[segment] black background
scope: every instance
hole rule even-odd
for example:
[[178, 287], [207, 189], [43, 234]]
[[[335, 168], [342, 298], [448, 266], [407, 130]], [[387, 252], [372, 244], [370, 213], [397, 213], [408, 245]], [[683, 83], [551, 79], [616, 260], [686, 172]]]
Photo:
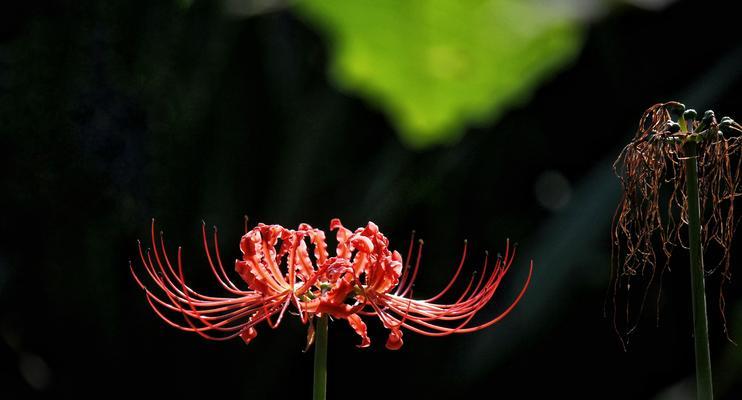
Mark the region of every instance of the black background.
[[[519, 255], [490, 312], [503, 309], [523, 281], [530, 258], [535, 262], [535, 277], [525, 299], [508, 318], [487, 331], [436, 339], [407, 333], [401, 352], [384, 350], [385, 330], [370, 321], [372, 348], [356, 350], [357, 336], [341, 321], [330, 323], [329, 398], [467, 398], [482, 392], [493, 398], [537, 397], [539, 393], [594, 398], [649, 398], [692, 393], [693, 362], [687, 266], [683, 252], [676, 258], [663, 290], [658, 327], [651, 306], [625, 353], [602, 310], [609, 279], [609, 224], [620, 190], [609, 166], [632, 133], [643, 110], [653, 103], [675, 99], [701, 110], [711, 108], [742, 120], [742, 33], [731, 1], [677, 2], [657, 12], [621, 5], [590, 25], [580, 57], [547, 82], [527, 101], [494, 125], [469, 129], [460, 142], [419, 151], [403, 146], [385, 116], [355, 96], [338, 91], [326, 77], [328, 50], [323, 38], [287, 9], [248, 18], [226, 17], [210, 2], [197, 2], [185, 11], [178, 3], [141, 1], [97, 2], [30, 1], [2, 3], [0, 27], [0, 391], [3, 399], [74, 396], [163, 396], [183, 398], [309, 398], [313, 355], [302, 353], [306, 331], [296, 318], [288, 318], [277, 331], [261, 325], [258, 336], [248, 347], [239, 340], [215, 343], [167, 327], [151, 312], [128, 272], [128, 261], [136, 258], [136, 238], [147, 239], [150, 218], [156, 217], [172, 248], [182, 243], [188, 271], [198, 289], [214, 290], [199, 241], [201, 219], [220, 228], [222, 256], [237, 258], [244, 213], [254, 222], [278, 223], [291, 228], [304, 221], [327, 230], [330, 218], [339, 217], [352, 229], [373, 219], [398, 249], [405, 249], [411, 229], [426, 240], [422, 274], [415, 290], [422, 296], [444, 285], [467, 237], [472, 248], [471, 270], [482, 260], [484, 250], [502, 251], [506, 237], [520, 243]], [[716, 389], [720, 399], [742, 394], [742, 351], [725, 339], [718, 320], [717, 281], [709, 279], [710, 324]], [[571, 184], [572, 198], [565, 208], [553, 212], [538, 204], [533, 185], [544, 171], [559, 171]], [[736, 276], [726, 292], [732, 338], [742, 333], [742, 289]], [[737, 238], [733, 270], [742, 256]]]

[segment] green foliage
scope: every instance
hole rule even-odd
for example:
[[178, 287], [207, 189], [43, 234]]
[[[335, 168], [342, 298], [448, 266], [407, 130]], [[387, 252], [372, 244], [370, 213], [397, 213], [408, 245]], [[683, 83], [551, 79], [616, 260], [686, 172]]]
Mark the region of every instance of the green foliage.
[[361, 95], [386, 112], [405, 141], [412, 146], [419, 147], [456, 140], [468, 123], [493, 122], [511, 106], [524, 100], [539, 83], [575, 56], [581, 42], [581, 32], [575, 21], [544, 7], [547, 3], [530, 0], [388, 0], [358, 1], [336, 0], [305, 0], [297, 3], [297, 11], [325, 32], [332, 45], [332, 77], [341, 88]]

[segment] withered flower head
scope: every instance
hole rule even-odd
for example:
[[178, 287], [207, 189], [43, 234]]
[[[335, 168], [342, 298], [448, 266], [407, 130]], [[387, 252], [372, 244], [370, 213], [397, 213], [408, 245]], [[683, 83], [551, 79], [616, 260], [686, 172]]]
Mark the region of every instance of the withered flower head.
[[153, 220], [152, 227], [152, 251], [145, 252], [139, 244], [140, 258], [155, 287], [150, 288], [130, 269], [152, 308], [166, 323], [181, 330], [194, 332], [210, 340], [226, 340], [240, 336], [247, 344], [257, 336], [256, 326], [262, 322], [276, 329], [290, 306], [309, 327], [308, 347], [313, 339], [313, 317], [325, 314], [337, 319], [345, 319], [361, 339], [360, 348], [371, 345], [363, 317], [377, 317], [390, 332], [385, 347], [395, 350], [402, 346], [403, 329], [429, 336], [439, 336], [477, 331], [497, 323], [513, 309], [523, 295], [530, 281], [532, 264], [524, 286], [512, 304], [499, 314], [483, 322], [473, 322], [476, 315], [492, 298], [513, 261], [515, 254], [509, 247], [491, 266], [486, 257], [479, 277], [472, 276], [462, 293], [451, 303], [438, 302], [458, 280], [466, 255], [466, 248], [457, 269], [449, 283], [435, 296], [422, 300], [411, 299], [412, 286], [418, 274], [422, 244], [420, 240], [414, 267], [409, 263], [414, 249], [414, 239], [410, 244], [405, 262], [399, 252], [389, 250], [389, 241], [372, 221], [353, 232], [343, 227], [339, 219], [332, 219], [330, 227], [336, 231], [337, 245], [334, 257], [329, 256], [324, 232], [302, 223], [295, 231], [276, 225], [259, 224], [243, 236], [240, 242], [242, 258], [235, 261], [235, 269], [246, 285], [246, 290], [230, 280], [223, 266], [218, 247], [216, 229], [213, 236], [214, 252], [210, 250], [205, 227], [202, 227], [203, 242], [211, 271], [226, 295], [210, 296], [198, 292], [187, 285], [184, 275], [180, 247], [174, 265], [166, 251], [163, 238], [156, 239]]
[[700, 205], [701, 239], [704, 251], [715, 246], [722, 257], [705, 270], [707, 275], [719, 270], [720, 276], [719, 302], [723, 319], [724, 313], [723, 286], [731, 279], [730, 260], [730, 249], [735, 228], [734, 199], [741, 194], [740, 178], [742, 163], [742, 141], [739, 135], [742, 127], [727, 116], [718, 121], [713, 111], [706, 111], [701, 117], [678, 102], [654, 104], [642, 115], [636, 135], [620, 154], [613, 167], [623, 187], [623, 195], [614, 216], [612, 227], [613, 313], [614, 327], [624, 340], [636, 327], [651, 287], [658, 286], [657, 308], [660, 300], [662, 276], [668, 268], [674, 247], [687, 248], [688, 205], [686, 190], [686, 172], [682, 163], [688, 156], [686, 143], [693, 142], [697, 150], [698, 182]]

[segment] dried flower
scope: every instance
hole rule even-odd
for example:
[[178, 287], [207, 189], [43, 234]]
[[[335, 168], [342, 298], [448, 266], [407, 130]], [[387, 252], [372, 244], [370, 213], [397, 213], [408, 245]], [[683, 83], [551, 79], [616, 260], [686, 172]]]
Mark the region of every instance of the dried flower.
[[[726, 116], [718, 122], [712, 110], [700, 116], [677, 101], [652, 105], [642, 116], [635, 137], [623, 150], [614, 164], [614, 170], [621, 181], [623, 195], [615, 214], [611, 231], [613, 251], [613, 327], [620, 335], [628, 336], [636, 327], [650, 289], [658, 284], [657, 307], [660, 300], [662, 275], [667, 270], [674, 247], [688, 248], [685, 232], [688, 225], [688, 203], [685, 189], [687, 177], [683, 162], [687, 157], [685, 143], [693, 142], [697, 145], [698, 187], [700, 203], [701, 241], [704, 252], [715, 244], [721, 256], [717, 264], [706, 270], [707, 275], [720, 269], [719, 307], [724, 318], [724, 306], [723, 285], [731, 280], [730, 257], [731, 244], [736, 224], [734, 212], [734, 199], [741, 195], [742, 161], [742, 127]], [[625, 310], [618, 311], [621, 301]], [[659, 255], [654, 248], [661, 249]]]
[[[474, 275], [453, 304], [438, 302], [457, 281], [465, 261], [466, 248], [453, 278], [437, 295], [424, 300], [411, 299], [412, 286], [418, 274], [422, 244], [420, 240], [414, 267], [404, 261], [398, 251], [389, 251], [389, 241], [372, 221], [353, 232], [343, 227], [339, 219], [332, 219], [331, 229], [336, 230], [337, 244], [335, 256], [329, 257], [324, 232], [302, 223], [295, 231], [276, 225], [259, 224], [243, 236], [240, 242], [242, 260], [235, 260], [235, 270], [247, 285], [247, 291], [240, 288], [228, 277], [221, 260], [216, 229], [213, 236], [214, 253], [210, 249], [204, 224], [202, 230], [204, 247], [211, 271], [226, 294], [222, 296], [205, 295], [189, 287], [184, 276], [181, 252], [179, 247], [175, 268], [167, 254], [162, 234], [157, 241], [152, 221], [152, 251], [145, 252], [139, 244], [140, 259], [157, 290], [152, 290], [131, 270], [136, 281], [145, 292], [147, 300], [153, 309], [166, 323], [181, 330], [194, 332], [210, 340], [227, 340], [240, 336], [247, 344], [257, 336], [256, 326], [263, 321], [274, 329], [278, 326], [289, 307], [295, 309], [303, 322], [309, 324], [308, 347], [313, 339], [312, 317], [326, 314], [337, 319], [345, 319], [361, 339], [360, 348], [371, 345], [363, 317], [377, 317], [390, 332], [385, 347], [395, 350], [402, 346], [402, 328], [428, 336], [440, 336], [477, 331], [497, 323], [511, 311], [522, 297], [530, 281], [532, 264], [525, 284], [513, 303], [498, 315], [484, 322], [472, 323], [474, 317], [492, 298], [502, 279], [510, 268], [515, 255], [508, 245], [504, 256], [498, 257], [492, 267], [485, 258], [482, 274], [476, 280]], [[410, 244], [407, 254], [408, 262], [414, 250], [414, 239]]]

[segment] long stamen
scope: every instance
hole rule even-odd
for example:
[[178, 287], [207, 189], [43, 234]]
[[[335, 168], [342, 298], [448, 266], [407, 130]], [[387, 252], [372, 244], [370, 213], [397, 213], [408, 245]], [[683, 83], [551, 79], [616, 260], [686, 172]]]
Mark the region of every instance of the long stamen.
[[419, 240], [418, 243], [419, 244], [418, 249], [417, 256], [411, 279], [408, 283], [408, 286], [398, 295], [404, 297], [409, 291], [413, 286], [416, 278], [422, 254], [422, 248], [424, 243], [423, 240]]
[[414, 229], [411, 233], [410, 242], [407, 253], [405, 259], [405, 263], [403, 267], [403, 273], [396, 290], [394, 294], [399, 294], [399, 293], [405, 285], [406, 281], [409, 276], [410, 265], [410, 261], [412, 256], [412, 252], [414, 248], [414, 241], [415, 233]]
[[445, 288], [435, 296], [425, 300], [427, 302], [431, 302], [436, 300], [443, 296], [451, 287], [457, 279], [463, 267], [466, 258], [467, 248], [467, 242], [465, 239], [463, 253], [458, 267], [453, 277], [449, 282]]
[[221, 275], [217, 271], [211, 256], [207, 239], [205, 225], [206, 225], [204, 221], [202, 221], [202, 239], [204, 248], [210, 268], [220, 285], [226, 290], [234, 294], [243, 294], [244, 292], [239, 290], [229, 278], [224, 269], [219, 254], [218, 239], [217, 228], [214, 226], [214, 246]]

